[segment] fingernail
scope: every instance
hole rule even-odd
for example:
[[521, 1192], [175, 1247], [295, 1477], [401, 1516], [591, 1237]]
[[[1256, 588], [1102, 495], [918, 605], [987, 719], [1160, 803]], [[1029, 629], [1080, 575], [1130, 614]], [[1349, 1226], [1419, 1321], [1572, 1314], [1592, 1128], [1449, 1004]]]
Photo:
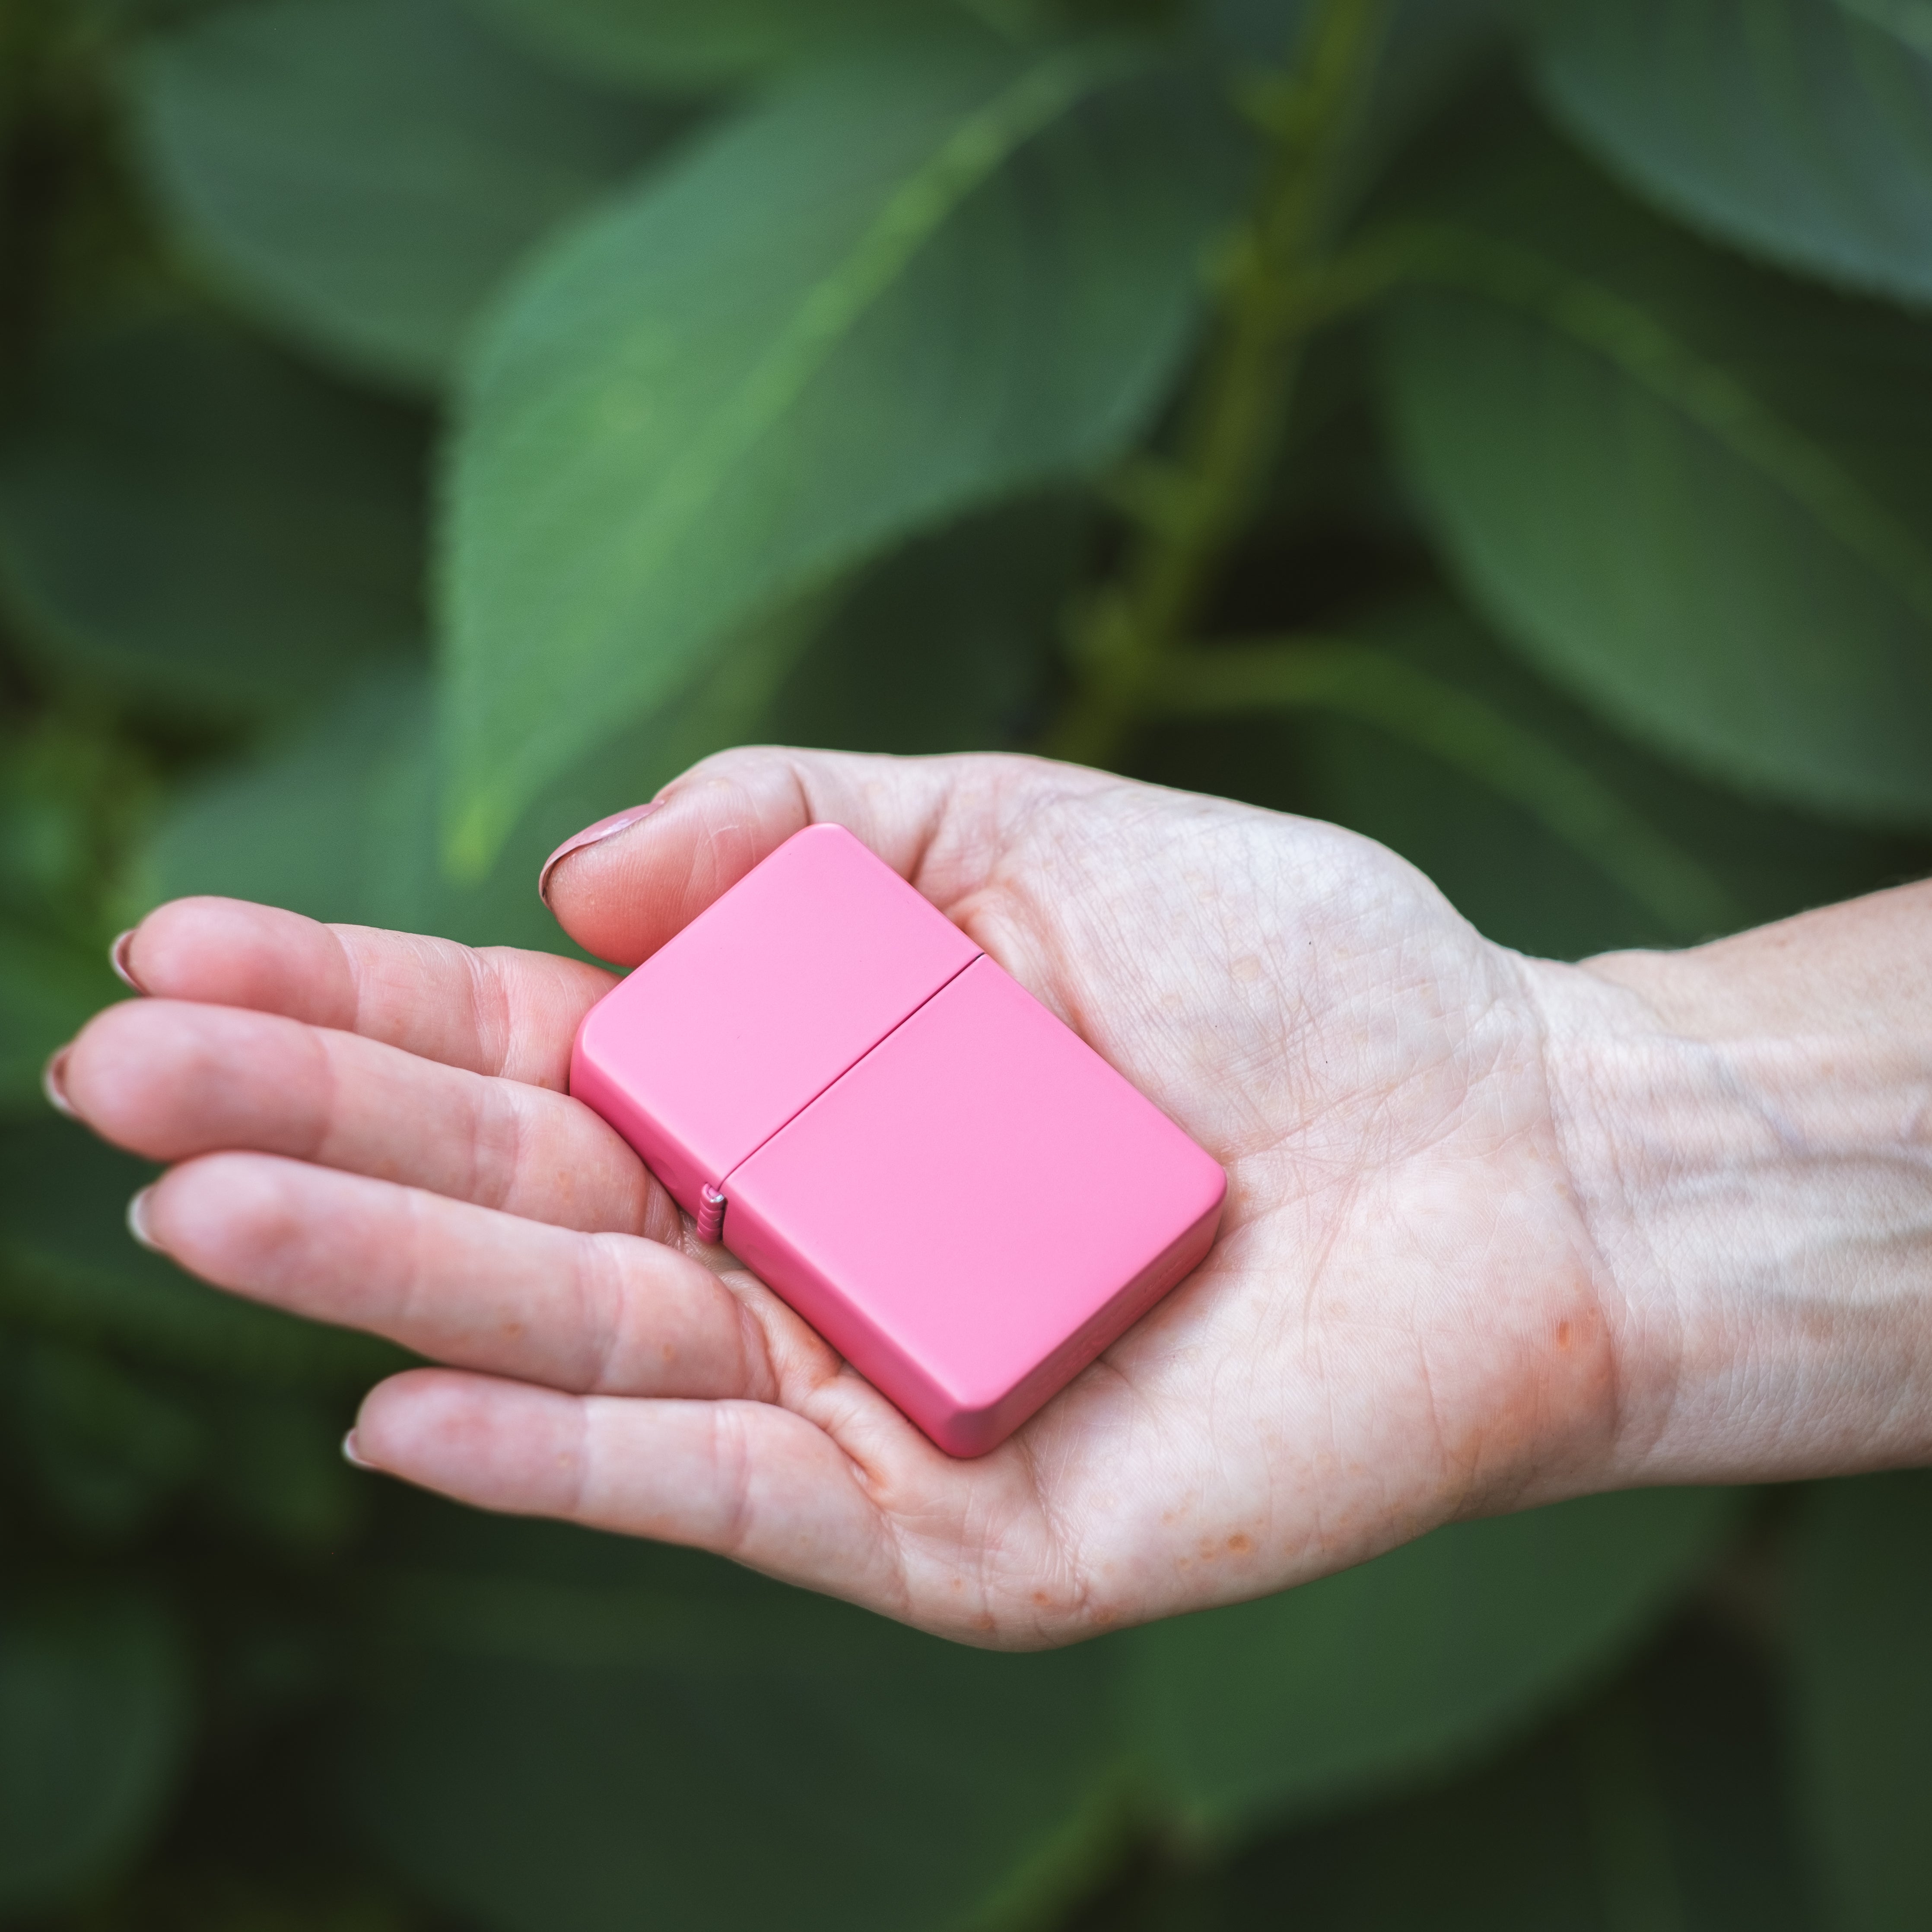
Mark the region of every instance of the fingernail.
[[52, 1106], [63, 1115], [75, 1118], [76, 1112], [66, 1091], [64, 1070], [71, 1046], [64, 1046], [50, 1057], [43, 1070], [42, 1084], [44, 1094]]
[[130, 1199], [127, 1210], [127, 1225], [134, 1240], [145, 1247], [158, 1253], [166, 1252], [152, 1232], [150, 1198], [154, 1190], [152, 1186], [138, 1191]]
[[358, 1451], [356, 1432], [352, 1428], [344, 1436], [340, 1445], [340, 1452], [344, 1460], [356, 1468], [376, 1472], [378, 1466], [364, 1458]]
[[563, 859], [578, 850], [613, 836], [638, 824], [659, 808], [664, 800], [655, 800], [609, 816], [579, 831], [560, 844], [547, 859], [541, 871], [538, 882], [539, 896], [547, 906], [548, 887], [554, 871]]
[[145, 994], [146, 989], [134, 976], [129, 963], [129, 955], [136, 928], [130, 928], [121, 933], [113, 941], [110, 949], [110, 962], [112, 970], [118, 978], [130, 988], [138, 993]]

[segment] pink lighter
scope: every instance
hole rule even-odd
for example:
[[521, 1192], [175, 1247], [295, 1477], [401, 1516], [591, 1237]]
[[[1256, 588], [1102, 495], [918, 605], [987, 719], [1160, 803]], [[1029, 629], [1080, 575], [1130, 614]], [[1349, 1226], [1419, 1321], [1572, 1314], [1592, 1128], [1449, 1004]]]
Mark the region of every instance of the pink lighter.
[[637, 969], [585, 1016], [574, 1046], [569, 1086], [635, 1148], [709, 1238], [722, 1241], [945, 1450], [964, 1457], [994, 1448], [1200, 1262], [1215, 1237], [1226, 1186], [1218, 1165], [925, 899], [843, 828], [820, 824], [795, 835]]

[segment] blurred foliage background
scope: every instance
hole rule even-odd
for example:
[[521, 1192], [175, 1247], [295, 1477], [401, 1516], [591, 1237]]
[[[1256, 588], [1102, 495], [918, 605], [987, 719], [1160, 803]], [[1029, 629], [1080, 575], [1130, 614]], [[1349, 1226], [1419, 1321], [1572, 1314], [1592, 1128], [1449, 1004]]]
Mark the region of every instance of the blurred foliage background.
[[1351, 824], [1414, 858], [1494, 938], [1549, 955], [1695, 940], [1932, 867], [1932, 6], [1913, 0], [0, 0], [0, 1922], [76, 1932], [616, 1932], [616, 1928], [1894, 1928], [1932, 1924], [1932, 1478], [1908, 1474], [1764, 1493], [1643, 1492], [1457, 1527], [1302, 1592], [1033, 1657], [974, 1654], [687, 1553], [470, 1514], [346, 1471], [336, 1444], [386, 1349], [218, 1298], [126, 1240], [121, 1214], [142, 1172], [46, 1112], [40, 1063], [116, 986], [106, 941], [160, 897], [212, 890], [473, 940], [560, 946], [532, 887], [548, 848], [721, 744], [769, 738], [899, 751], [1028, 746]]

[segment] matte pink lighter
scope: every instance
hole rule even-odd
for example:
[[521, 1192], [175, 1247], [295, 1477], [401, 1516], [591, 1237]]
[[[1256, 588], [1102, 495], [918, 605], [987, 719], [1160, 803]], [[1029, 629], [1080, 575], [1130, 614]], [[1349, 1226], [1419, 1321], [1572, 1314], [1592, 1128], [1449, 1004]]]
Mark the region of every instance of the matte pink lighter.
[[722, 1214], [724, 1243], [946, 1452], [970, 1456], [994, 1448], [1198, 1264], [1217, 1230], [1226, 1180], [1214, 1161], [850, 833], [823, 825], [794, 836], [586, 1014], [573, 1050], [570, 1088], [622, 1132], [702, 1226]]

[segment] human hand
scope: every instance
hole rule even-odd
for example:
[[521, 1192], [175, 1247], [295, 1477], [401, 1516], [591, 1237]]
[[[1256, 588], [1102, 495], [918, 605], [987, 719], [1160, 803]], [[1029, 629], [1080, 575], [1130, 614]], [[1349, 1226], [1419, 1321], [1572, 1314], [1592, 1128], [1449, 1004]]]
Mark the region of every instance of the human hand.
[[848, 825], [1224, 1163], [1230, 1186], [1221, 1236], [1202, 1268], [998, 1450], [964, 1462], [938, 1451], [779, 1300], [717, 1250], [704, 1250], [628, 1148], [563, 1090], [574, 1026], [611, 978], [580, 962], [315, 922], [237, 902], [183, 900], [151, 914], [123, 950], [146, 998], [100, 1015], [56, 1064], [66, 1104], [112, 1141], [174, 1166], [140, 1202], [143, 1236], [210, 1282], [307, 1315], [385, 1334], [440, 1364], [392, 1377], [366, 1399], [352, 1439], [367, 1463], [472, 1503], [694, 1544], [967, 1641], [1029, 1646], [1283, 1588], [1362, 1559], [1442, 1522], [1632, 1480], [1696, 1475], [1672, 1450], [1670, 1294], [1606, 1266], [1598, 1229], [1623, 1198], [1584, 1041], [1654, 1010], [1640, 994], [1489, 944], [1412, 867], [1336, 828], [1033, 760], [987, 757], [910, 760], [752, 749], [715, 758], [674, 784], [650, 814], [568, 853], [552, 868], [548, 896], [566, 931], [597, 956], [630, 964], [650, 953], [792, 832], [817, 820]]

